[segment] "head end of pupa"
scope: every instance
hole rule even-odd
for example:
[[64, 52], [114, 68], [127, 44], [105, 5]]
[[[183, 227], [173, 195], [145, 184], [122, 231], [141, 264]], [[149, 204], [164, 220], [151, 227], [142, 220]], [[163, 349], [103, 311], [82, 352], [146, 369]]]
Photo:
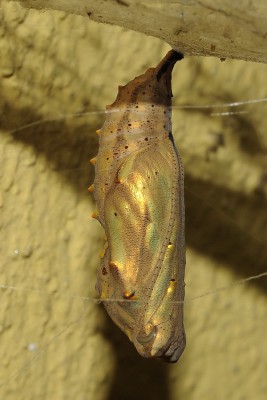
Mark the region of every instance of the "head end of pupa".
[[116, 100], [111, 105], [107, 106], [108, 110], [115, 107], [119, 107], [124, 104], [130, 104], [142, 102], [146, 103], [161, 104], [166, 106], [170, 106], [172, 97], [171, 82], [173, 68], [176, 62], [183, 59], [183, 54], [175, 51], [171, 49], [155, 68], [150, 68], [143, 74], [135, 78], [124, 86], [118, 86], [118, 94]]

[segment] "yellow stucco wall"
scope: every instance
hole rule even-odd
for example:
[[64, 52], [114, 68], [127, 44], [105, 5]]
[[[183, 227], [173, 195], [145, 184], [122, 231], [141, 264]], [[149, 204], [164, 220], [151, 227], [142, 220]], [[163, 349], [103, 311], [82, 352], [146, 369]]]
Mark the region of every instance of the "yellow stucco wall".
[[[267, 271], [267, 122], [266, 117], [267, 103], [253, 103], [233, 108], [174, 108], [174, 136], [184, 162], [186, 173], [186, 218], [187, 256], [185, 322], [187, 335], [187, 349], [176, 366], [140, 358], [125, 336], [112, 324], [101, 306], [93, 301], [98, 255], [102, 245], [103, 233], [98, 223], [89, 217], [95, 206], [86, 188], [93, 179], [93, 170], [87, 161], [97, 153], [97, 137], [94, 132], [104, 121], [104, 107], [115, 99], [118, 84], [123, 84], [157, 63], [169, 48], [161, 41], [115, 27], [99, 25], [84, 18], [58, 13], [27, 11], [12, 2], [2, 1], [0, 33], [0, 104], [1, 108], [0, 139], [0, 399], [11, 400], [97, 400], [108, 399], [225, 400], [266, 399], [267, 393], [267, 277], [262, 277], [240, 285], [238, 281]], [[267, 65], [211, 59], [185, 59], [174, 69], [173, 88], [175, 105], [212, 105], [267, 97]], [[231, 115], [217, 114], [230, 111], [238, 113]]]

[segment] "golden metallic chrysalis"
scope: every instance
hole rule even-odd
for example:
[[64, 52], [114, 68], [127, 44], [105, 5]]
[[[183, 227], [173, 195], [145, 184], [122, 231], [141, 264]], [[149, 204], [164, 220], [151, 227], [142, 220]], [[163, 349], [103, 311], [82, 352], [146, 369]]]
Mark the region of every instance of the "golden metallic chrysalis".
[[173, 65], [184, 56], [172, 50], [165, 57], [156, 68], [151, 68], [124, 86], [120, 86], [116, 101], [107, 108], [107, 116], [103, 126], [98, 132], [99, 138], [99, 151], [95, 160], [95, 185], [88, 190], [93, 190], [98, 212], [94, 214], [104, 228], [106, 236], [106, 243], [102, 252], [96, 287], [98, 294], [111, 318], [128, 336], [143, 357], [157, 357], [169, 362], [177, 362], [185, 347], [185, 337], [183, 321], [184, 280], [185, 258], [184, 218], [184, 185], [183, 168], [180, 156], [175, 147], [171, 131], [171, 77]]

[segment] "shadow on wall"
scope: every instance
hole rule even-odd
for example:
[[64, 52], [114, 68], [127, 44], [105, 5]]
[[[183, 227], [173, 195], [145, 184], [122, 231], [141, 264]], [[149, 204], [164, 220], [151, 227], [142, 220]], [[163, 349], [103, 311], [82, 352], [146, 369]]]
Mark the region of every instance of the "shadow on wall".
[[140, 356], [139, 355], [133, 345], [122, 331], [114, 325], [110, 319], [108, 320], [104, 333], [108, 341], [110, 341], [115, 351], [116, 357], [116, 364], [113, 383], [107, 400], [146, 400], [150, 399], [157, 400], [167, 400], [170, 398], [168, 376], [168, 368], [170, 368], [167, 364], [160, 360], [146, 359]]
[[[244, 226], [249, 226], [251, 221], [266, 219], [266, 198], [257, 194], [249, 196], [240, 193], [236, 193], [217, 185], [213, 182], [207, 183], [186, 175], [186, 185], [200, 197], [194, 196], [190, 191], [186, 191], [186, 229], [187, 245], [209, 257], [225, 262], [240, 278], [244, 278], [261, 273], [267, 269], [267, 256], [266, 245], [252, 236], [248, 235], [224, 215], [213, 209], [200, 198], [207, 193], [212, 194], [212, 204], [218, 204], [223, 202], [231, 204], [232, 215], [237, 215], [242, 211]], [[101, 122], [96, 126], [77, 120], [64, 120], [47, 122], [15, 132], [15, 128], [32, 121], [41, 120], [40, 116], [27, 109], [18, 110], [7, 107], [1, 122], [0, 129], [10, 135], [11, 130], [14, 139], [33, 148], [37, 155], [43, 155], [51, 166], [73, 189], [80, 196], [86, 196], [90, 202], [87, 190], [88, 184], [93, 180], [93, 170], [88, 163], [88, 159], [96, 155], [98, 138], [94, 131], [101, 126]], [[108, 400], [133, 399], [143, 400], [148, 398], [168, 400], [169, 396], [167, 375], [168, 371], [166, 364], [157, 360], [148, 360], [141, 358], [127, 338], [111, 321], [106, 314], [105, 334], [113, 346], [117, 359], [116, 372]], [[267, 279], [259, 279], [247, 282], [267, 294]]]
[[[246, 196], [242, 193], [237, 193], [225, 188], [220, 187], [213, 183], [201, 181], [186, 175], [185, 178], [185, 184], [190, 190], [185, 189], [186, 217], [186, 231], [187, 245], [213, 259], [222, 262], [234, 271], [241, 279], [260, 274], [267, 271], [267, 258], [266, 229], [267, 223], [266, 198], [258, 192], [250, 196]], [[260, 279], [256, 279], [246, 283], [255, 286], [267, 295], [267, 277]], [[233, 218], [228, 217], [226, 213], [219, 212], [208, 204], [229, 204]], [[258, 232], [251, 233], [250, 229], [241, 228], [234, 220], [239, 217], [242, 221], [242, 225], [246, 227], [255, 226], [255, 222], [259, 227]], [[204, 201], [207, 197], [209, 203]]]
[[[42, 116], [29, 109], [21, 109], [17, 110], [6, 105], [0, 124], [0, 129], [10, 135], [16, 140], [28, 146], [32, 147], [37, 156], [41, 156], [45, 157], [50, 168], [62, 176], [63, 179], [77, 192], [82, 193], [90, 199], [87, 189], [90, 183], [93, 179], [94, 171], [93, 167], [89, 164], [89, 160], [96, 155], [98, 146], [98, 138], [95, 132], [101, 122], [97, 122], [95, 117], [92, 124], [88, 123], [88, 116], [75, 117], [70, 119], [44, 120]], [[26, 126], [36, 121], [41, 121], [32, 126]]]

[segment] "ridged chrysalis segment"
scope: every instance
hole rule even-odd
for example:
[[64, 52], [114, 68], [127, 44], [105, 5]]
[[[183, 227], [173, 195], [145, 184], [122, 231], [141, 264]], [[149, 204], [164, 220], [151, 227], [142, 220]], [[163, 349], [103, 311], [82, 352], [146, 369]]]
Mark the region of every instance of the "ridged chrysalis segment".
[[160, 357], [169, 362], [176, 362], [185, 348], [185, 337], [183, 323], [184, 278], [185, 260], [183, 168], [180, 157], [174, 145], [171, 129], [171, 74], [175, 62], [183, 58], [181, 54], [171, 50], [156, 68], [152, 68], [123, 87], [119, 87], [119, 93], [114, 103], [108, 107], [107, 119], [99, 133], [99, 150], [95, 165], [94, 195], [97, 204], [98, 218], [104, 228], [107, 239], [101, 258], [96, 288], [110, 317], [128, 336], [143, 357]]

